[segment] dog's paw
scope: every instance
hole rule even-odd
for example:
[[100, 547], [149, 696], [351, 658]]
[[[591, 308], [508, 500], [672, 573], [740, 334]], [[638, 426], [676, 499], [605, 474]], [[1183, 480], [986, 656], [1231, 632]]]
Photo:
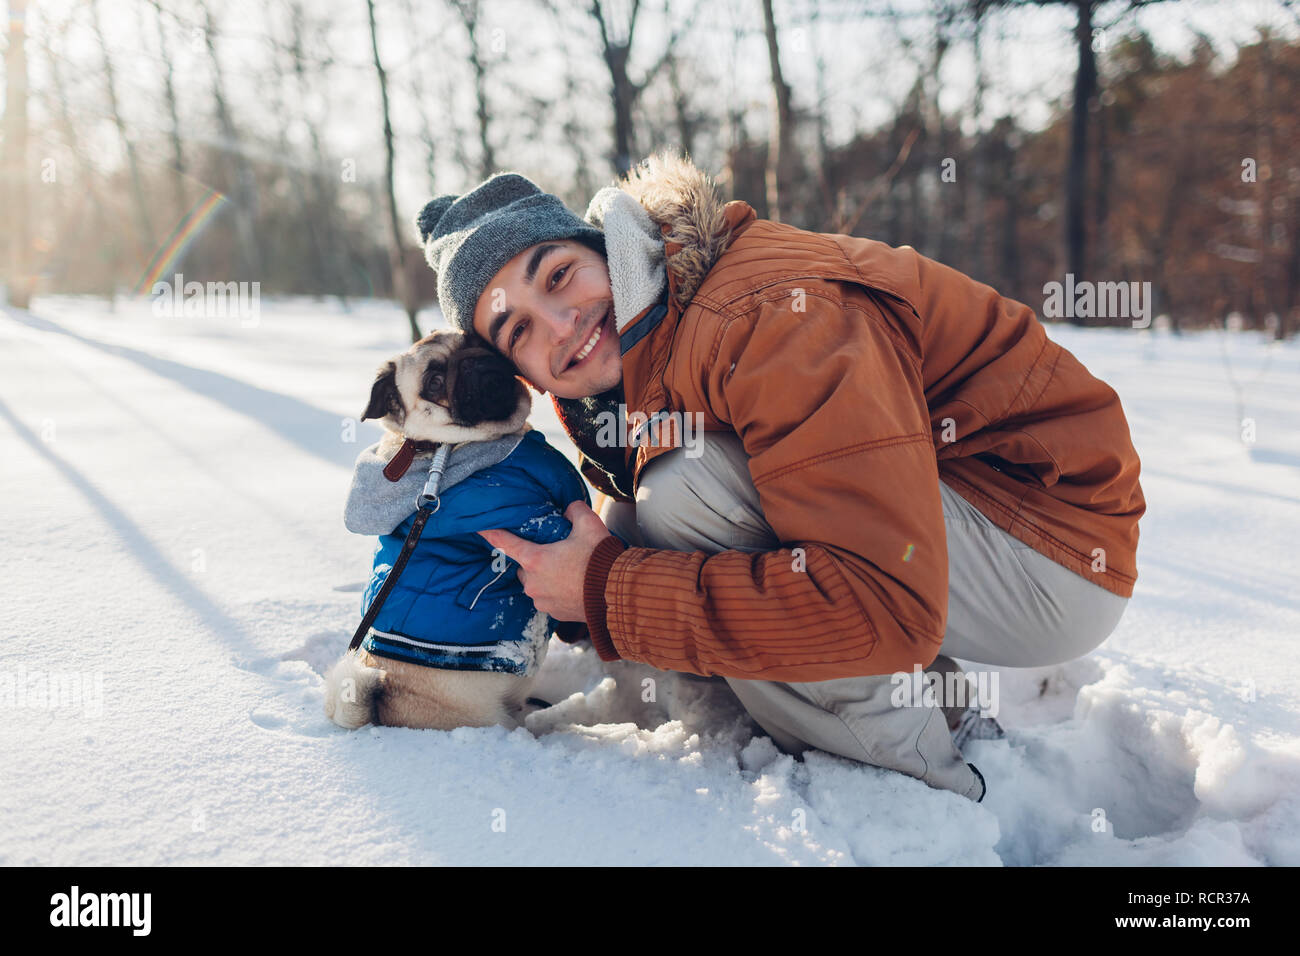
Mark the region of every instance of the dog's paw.
[[348, 653], [335, 664], [325, 675], [324, 699], [324, 711], [326, 716], [337, 725], [346, 729], [356, 729], [375, 720], [376, 697], [382, 690], [385, 674], [381, 669], [364, 665], [355, 653]]

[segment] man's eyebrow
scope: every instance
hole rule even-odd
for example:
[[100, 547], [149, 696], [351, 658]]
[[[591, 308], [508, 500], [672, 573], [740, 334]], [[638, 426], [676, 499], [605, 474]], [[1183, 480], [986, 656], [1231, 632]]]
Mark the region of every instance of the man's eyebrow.
[[[563, 249], [563, 246], [557, 243], [543, 243], [534, 249], [529, 258], [525, 273], [525, 283], [531, 285], [535, 278], [543, 258], [550, 252]], [[500, 353], [506, 354], [497, 341], [500, 331], [513, 313], [513, 306], [499, 313], [489, 323], [489, 339]]]

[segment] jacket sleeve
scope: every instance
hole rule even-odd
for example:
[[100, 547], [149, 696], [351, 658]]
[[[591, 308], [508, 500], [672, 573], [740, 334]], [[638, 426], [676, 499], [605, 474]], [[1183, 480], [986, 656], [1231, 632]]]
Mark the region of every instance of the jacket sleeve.
[[932, 662], [942, 642], [946, 621], [948, 576], [946, 540], [934, 450], [913, 329], [899, 329], [864, 295], [845, 303], [836, 283], [820, 282], [805, 290], [805, 311], [797, 309], [798, 298], [781, 296], [729, 321], [719, 330], [714, 359], [703, 372], [710, 411], [741, 437], [764, 514], [783, 547], [759, 554], [729, 550], [711, 555], [643, 548], [601, 551], [606, 567], [604, 620], [589, 612], [593, 643], [599, 651], [606, 633], [615, 655], [666, 669], [747, 679], [810, 681], [903, 671]]

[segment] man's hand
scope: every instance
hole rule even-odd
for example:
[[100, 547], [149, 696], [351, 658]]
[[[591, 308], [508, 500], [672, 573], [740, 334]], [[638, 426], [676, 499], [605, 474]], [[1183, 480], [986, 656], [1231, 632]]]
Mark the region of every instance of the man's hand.
[[586, 621], [583, 597], [583, 583], [588, 562], [597, 544], [611, 534], [601, 519], [583, 500], [574, 500], [563, 515], [572, 525], [571, 533], [565, 539], [548, 544], [537, 544], [499, 529], [478, 532], [492, 545], [520, 564], [517, 577], [537, 609], [560, 621]]

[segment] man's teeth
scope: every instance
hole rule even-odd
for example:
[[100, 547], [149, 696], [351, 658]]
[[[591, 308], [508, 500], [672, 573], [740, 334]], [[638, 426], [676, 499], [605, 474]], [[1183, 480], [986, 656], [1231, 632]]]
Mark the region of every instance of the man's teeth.
[[602, 333], [602, 329], [599, 325], [584, 347], [575, 357], [571, 365], [578, 363], [588, 355], [598, 341]]

